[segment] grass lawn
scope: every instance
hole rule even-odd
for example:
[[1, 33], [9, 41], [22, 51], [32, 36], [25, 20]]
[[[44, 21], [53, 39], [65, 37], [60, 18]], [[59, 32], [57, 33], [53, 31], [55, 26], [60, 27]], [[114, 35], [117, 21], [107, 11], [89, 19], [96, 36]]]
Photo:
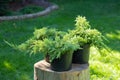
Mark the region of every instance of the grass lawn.
[[33, 80], [33, 67], [34, 63], [44, 58], [41, 54], [32, 55], [31, 57], [29, 54], [22, 53], [18, 51], [14, 50], [6, 44], [5, 45], [4, 40], [6, 40], [12, 43], [19, 44], [25, 41], [32, 36], [33, 32], [35, 28], [48, 27], [55, 28], [66, 31], [66, 30], [74, 28], [75, 21], [74, 21], [76, 16], [79, 15], [85, 16], [89, 20], [92, 27], [92, 28], [96, 28], [100, 31], [107, 37], [109, 41], [107, 44], [110, 50], [110, 53], [105, 50], [100, 50], [104, 53], [100, 54], [94, 47], [91, 48], [90, 61], [90, 80], [120, 80], [120, 1], [116, 0], [70, 0], [66, 0], [64, 3], [64, 0], [50, 0], [56, 3], [60, 6], [60, 9], [54, 12], [53, 12], [46, 16], [33, 19], [9, 21], [0, 22], [0, 80]]

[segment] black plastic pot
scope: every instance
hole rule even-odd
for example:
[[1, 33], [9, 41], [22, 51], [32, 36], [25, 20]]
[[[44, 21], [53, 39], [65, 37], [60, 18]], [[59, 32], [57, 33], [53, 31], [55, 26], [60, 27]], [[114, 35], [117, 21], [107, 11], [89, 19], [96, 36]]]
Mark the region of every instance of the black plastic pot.
[[91, 45], [87, 44], [82, 47], [84, 49], [79, 49], [75, 51], [74, 50], [72, 61], [72, 63], [79, 64], [84, 64], [88, 63], [89, 59], [89, 55], [90, 51], [89, 52], [90, 48], [90, 46]]
[[72, 63], [72, 57], [73, 53], [66, 53], [62, 55], [61, 56], [61, 57], [57, 59], [54, 59], [51, 63], [51, 68], [52, 70], [61, 72], [62, 71], [67, 71], [71, 69]]

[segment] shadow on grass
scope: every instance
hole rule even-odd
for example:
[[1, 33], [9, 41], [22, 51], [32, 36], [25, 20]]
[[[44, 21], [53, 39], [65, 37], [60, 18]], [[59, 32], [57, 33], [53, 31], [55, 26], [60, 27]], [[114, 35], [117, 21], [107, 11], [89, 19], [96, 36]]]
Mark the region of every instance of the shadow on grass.
[[109, 33], [106, 34], [106, 35], [109, 40], [110, 45], [109, 43], [108, 46], [113, 50], [119, 51], [120, 53], [120, 46], [115, 46], [120, 44], [120, 30], [116, 30], [116, 31]]
[[[1, 70], [0, 75], [0, 79], [5, 80], [11, 79], [14, 80], [32, 80], [31, 76], [26, 72], [22, 73], [18, 70], [20, 69], [17, 69], [14, 65], [16, 64], [9, 62], [11, 61], [5, 61], [7, 60], [3, 61], [3, 64], [1, 64], [3, 68]], [[20, 65], [20, 67], [21, 67], [21, 66]]]
[[33, 68], [34, 64], [35, 63], [43, 58], [44, 57], [40, 54], [38, 54], [30, 56], [26, 54], [18, 52], [19, 51], [13, 51], [15, 50], [9, 49], [7, 47], [8, 51], [7, 50], [5, 54], [3, 49], [3, 52], [1, 49], [1, 53], [2, 55], [0, 57], [0, 79], [5, 80], [10, 80], [8, 79], [13, 80], [33, 80], [33, 76], [34, 72]]

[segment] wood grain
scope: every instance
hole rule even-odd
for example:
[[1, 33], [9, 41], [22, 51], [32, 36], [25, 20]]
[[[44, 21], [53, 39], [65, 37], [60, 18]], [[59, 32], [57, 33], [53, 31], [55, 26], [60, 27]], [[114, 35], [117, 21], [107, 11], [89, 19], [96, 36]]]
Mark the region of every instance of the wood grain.
[[61, 72], [57, 72], [50, 69], [50, 64], [48, 63], [44, 60], [40, 61], [34, 64], [34, 80], [89, 80], [89, 65], [87, 64], [72, 64], [72, 69], [68, 71]]

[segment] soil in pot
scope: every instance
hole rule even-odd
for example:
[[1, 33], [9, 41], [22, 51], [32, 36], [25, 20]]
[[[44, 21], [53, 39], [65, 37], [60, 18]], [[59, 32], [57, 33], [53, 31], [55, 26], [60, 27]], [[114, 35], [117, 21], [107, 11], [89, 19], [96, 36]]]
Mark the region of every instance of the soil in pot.
[[91, 45], [87, 44], [83, 46], [82, 49], [77, 49], [79, 50], [74, 51], [72, 61], [72, 63], [79, 64], [85, 64], [89, 62], [89, 56], [90, 50], [90, 46]]
[[62, 55], [61, 56], [61, 57], [57, 59], [54, 59], [51, 63], [51, 68], [52, 70], [61, 72], [62, 71], [67, 71], [71, 69], [72, 63], [72, 57], [73, 53], [66, 53]]
[[48, 53], [45, 57], [45, 61], [49, 63], [50, 63], [49, 57]]

